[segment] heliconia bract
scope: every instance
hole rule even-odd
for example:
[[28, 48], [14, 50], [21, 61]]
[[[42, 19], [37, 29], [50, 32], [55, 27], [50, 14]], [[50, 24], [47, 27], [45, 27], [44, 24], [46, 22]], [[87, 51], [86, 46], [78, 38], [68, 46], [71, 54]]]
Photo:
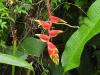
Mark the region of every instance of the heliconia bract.
[[50, 24], [48, 22], [39, 20], [33, 20], [39, 23], [44, 29], [49, 29], [50, 28]]
[[58, 35], [58, 34], [64, 32], [61, 30], [53, 30], [49, 31], [49, 33], [50, 37], [54, 37]]
[[59, 59], [58, 50], [54, 44], [50, 42], [48, 42], [48, 53], [50, 57], [57, 66], [59, 63]]
[[57, 47], [51, 42], [47, 42], [48, 48], [53, 49]]
[[48, 35], [42, 34], [34, 34], [37, 36], [44, 42], [48, 42], [50, 38]]
[[66, 21], [62, 20], [62, 19], [51, 15], [50, 18], [50, 19], [53, 23], [62, 22], [66, 23]]
[[53, 23], [59, 23], [57, 22], [67, 23], [67, 22], [60, 18], [56, 17], [52, 15], [50, 9], [50, 5], [49, 0], [47, 0], [47, 8], [50, 21], [49, 23], [45, 21], [39, 20], [34, 20], [40, 24], [38, 25], [40, 25], [45, 29], [48, 31], [48, 35], [42, 34], [34, 34], [37, 36], [44, 42], [47, 42], [47, 45], [48, 53], [53, 62], [57, 65], [59, 65], [59, 59], [58, 50], [56, 46], [51, 42], [50, 43], [50, 38], [53, 37], [57, 36], [57, 34], [64, 32], [61, 30], [51, 30], [51, 27]]

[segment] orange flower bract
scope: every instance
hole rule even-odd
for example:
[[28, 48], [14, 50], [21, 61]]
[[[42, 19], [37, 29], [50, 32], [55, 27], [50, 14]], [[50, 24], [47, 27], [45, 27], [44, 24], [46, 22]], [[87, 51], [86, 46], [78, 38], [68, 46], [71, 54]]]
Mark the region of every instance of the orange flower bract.
[[48, 44], [48, 53], [50, 57], [57, 66], [59, 63], [59, 59], [58, 50], [54, 44], [50, 42], [46, 43]]
[[57, 36], [57, 34], [64, 32], [61, 30], [51, 30], [51, 27], [53, 23], [61, 22], [66, 23], [66, 21], [65, 21], [60, 18], [56, 17], [52, 15], [50, 9], [50, 5], [49, 0], [47, 0], [47, 8], [50, 21], [49, 23], [45, 21], [39, 20], [34, 20], [40, 24], [38, 25], [40, 25], [45, 29], [48, 31], [48, 35], [42, 34], [34, 34], [37, 36], [44, 42], [47, 42], [47, 45], [48, 53], [53, 62], [57, 65], [59, 65], [59, 59], [58, 50], [56, 46], [51, 42], [50, 43], [50, 38], [53, 37]]
[[53, 23], [62, 22], [66, 23], [66, 21], [62, 20], [62, 19], [51, 15], [50, 18], [50, 19]]
[[56, 46], [51, 42], [47, 42], [48, 48], [52, 49], [56, 49]]
[[49, 33], [50, 36], [53, 37], [57, 36], [58, 34], [64, 32], [61, 30], [51, 30]]
[[50, 24], [48, 22], [40, 20], [34, 20], [37, 22], [45, 29], [49, 29], [50, 28]]
[[44, 42], [48, 42], [50, 38], [48, 35], [42, 34], [34, 34], [37, 36]]

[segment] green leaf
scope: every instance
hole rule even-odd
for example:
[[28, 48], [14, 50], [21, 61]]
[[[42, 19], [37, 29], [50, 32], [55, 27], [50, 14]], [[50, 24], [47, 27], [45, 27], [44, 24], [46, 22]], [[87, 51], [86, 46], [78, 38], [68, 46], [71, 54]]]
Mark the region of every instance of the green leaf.
[[0, 46], [4, 48], [6, 48], [5, 42], [1, 39], [0, 42]]
[[19, 13], [23, 13], [25, 14], [28, 13], [24, 10], [20, 10]]
[[[27, 59], [28, 55], [25, 51], [18, 51], [17, 49], [16, 53], [16, 57], [20, 58], [24, 60]], [[5, 54], [12, 55], [13, 51], [12, 53], [12, 46], [8, 46], [4, 49], [3, 53]]]
[[55, 3], [57, 3], [57, 0], [51, 0]]
[[51, 72], [52, 70], [52, 75], [63, 75], [63, 68], [59, 65], [55, 66], [52, 66]]
[[40, 53], [41, 55], [44, 50], [46, 46], [46, 43], [45, 43], [38, 39], [30, 37], [27, 37], [22, 43], [19, 47], [18, 45], [18, 50], [21, 51], [25, 51], [29, 54], [31, 54], [35, 56], [39, 56], [38, 57], [40, 56]]
[[26, 58], [27, 60], [28, 54], [22, 51], [17, 51], [16, 53], [16, 57], [18, 57], [25, 60]]
[[66, 44], [65, 49], [62, 55], [62, 60], [61, 58], [62, 65], [64, 69], [64, 72], [67, 72], [69, 70], [79, 66], [80, 62], [81, 53], [82, 53], [84, 46], [88, 40], [89, 40], [94, 36], [100, 32], [100, 0], [98, 0], [94, 2], [89, 9], [87, 13], [88, 17], [86, 18], [85, 18], [83, 26], [82, 24], [81, 26], [70, 38]]
[[58, 2], [61, 2], [61, 0], [58, 0]]
[[64, 7], [67, 11], [70, 7], [70, 5], [68, 4], [64, 4]]
[[32, 0], [29, 0], [30, 3], [32, 3]]
[[22, 5], [24, 6], [26, 11], [31, 10], [29, 9], [33, 9], [33, 6], [30, 4], [26, 4]]
[[6, 23], [7, 22], [2, 22], [1, 25], [2, 30], [3, 28], [7, 28]]
[[26, 68], [32, 70], [30, 71], [34, 71], [32, 66], [27, 62], [26, 61], [16, 57], [9, 55], [0, 53], [0, 63], [5, 63], [6, 64], [13, 65]]

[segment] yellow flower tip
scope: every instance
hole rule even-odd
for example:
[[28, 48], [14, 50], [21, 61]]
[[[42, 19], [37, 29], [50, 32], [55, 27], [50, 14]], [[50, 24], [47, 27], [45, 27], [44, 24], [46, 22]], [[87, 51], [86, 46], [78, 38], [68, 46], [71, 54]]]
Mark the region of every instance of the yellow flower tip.
[[40, 34], [34, 34], [39, 37], [40, 37]]
[[40, 24], [41, 26], [40, 20], [33, 20], [36, 22]]
[[59, 60], [56, 62], [54, 63], [57, 65], [59, 65]]
[[59, 59], [53, 59], [53, 62], [56, 64], [54, 65], [59, 65]]
[[56, 47], [55, 50], [59, 53], [58, 49]]
[[62, 33], [64, 31], [60, 30], [59, 33]]
[[61, 19], [60, 22], [67, 23], [65, 20]]
[[39, 20], [35, 20], [33, 21], [39, 22]]

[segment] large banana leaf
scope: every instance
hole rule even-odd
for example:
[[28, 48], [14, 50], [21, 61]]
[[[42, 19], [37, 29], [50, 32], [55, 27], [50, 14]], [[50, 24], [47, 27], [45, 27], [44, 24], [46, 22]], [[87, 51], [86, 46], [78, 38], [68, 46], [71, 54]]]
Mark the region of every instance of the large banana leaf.
[[84, 46], [88, 40], [89, 40], [94, 36], [100, 32], [100, 0], [98, 0], [94, 2], [90, 7], [87, 13], [88, 17], [86, 18], [85, 18], [83, 26], [82, 24], [81, 26], [70, 38], [66, 44], [64, 52], [63, 52], [61, 60], [63, 68], [64, 68], [64, 72], [66, 72], [71, 69], [79, 66], [80, 62], [81, 53], [82, 53]]
[[26, 68], [31, 70], [34, 71], [34, 70], [31, 64], [30, 64], [24, 60], [20, 59], [20, 58], [9, 55], [1, 53], [0, 54], [0, 63], [5, 63], [6, 64], [13, 65]]

